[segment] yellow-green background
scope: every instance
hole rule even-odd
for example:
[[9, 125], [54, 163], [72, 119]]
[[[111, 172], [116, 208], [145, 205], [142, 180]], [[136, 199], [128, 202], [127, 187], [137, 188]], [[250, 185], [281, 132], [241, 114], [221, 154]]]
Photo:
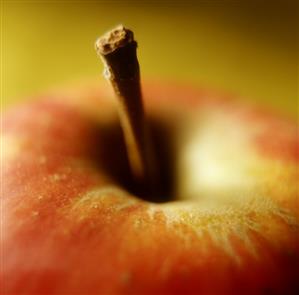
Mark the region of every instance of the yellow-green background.
[[164, 77], [191, 81], [200, 85], [231, 91], [253, 101], [270, 105], [275, 109], [295, 117], [297, 112], [298, 92], [298, 10], [297, 1], [266, 1], [260, 0], [244, 1], [114, 1], [8, 1], [1, 2], [2, 26], [2, 104], [4, 108], [44, 89], [88, 77], [100, 76], [102, 67], [94, 52], [94, 41], [96, 37], [116, 24], [121, 23], [134, 30], [139, 46], [139, 56], [143, 77], [149, 76], [159, 78]]

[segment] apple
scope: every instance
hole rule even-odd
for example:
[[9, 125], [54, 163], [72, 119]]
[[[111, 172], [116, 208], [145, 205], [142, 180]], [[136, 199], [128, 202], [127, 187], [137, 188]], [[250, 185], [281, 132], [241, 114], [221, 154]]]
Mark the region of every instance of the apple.
[[2, 294], [248, 294], [296, 294], [298, 290], [298, 137], [296, 124], [291, 120], [222, 93], [166, 82], [147, 82], [144, 86], [144, 100], [158, 156], [163, 187], [159, 194], [144, 200], [144, 193], [135, 189], [130, 175], [124, 142], [114, 105], [108, 92], [97, 83], [78, 85], [50, 92], [30, 102], [7, 110], [2, 121], [2, 185], [1, 278]]

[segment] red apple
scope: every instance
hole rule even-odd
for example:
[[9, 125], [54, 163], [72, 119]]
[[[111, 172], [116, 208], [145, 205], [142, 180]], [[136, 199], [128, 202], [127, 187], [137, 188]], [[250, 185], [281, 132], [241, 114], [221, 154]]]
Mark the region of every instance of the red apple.
[[184, 85], [149, 83], [144, 88], [146, 109], [151, 121], [158, 152], [162, 178], [166, 187], [160, 201], [167, 200], [171, 194], [177, 199], [158, 203], [143, 200], [130, 183], [129, 173], [122, 136], [114, 106], [108, 94], [99, 86], [90, 85], [44, 95], [42, 99], [8, 110], [3, 119], [2, 142], [2, 210], [1, 257], [2, 294], [219, 294], [291, 294], [298, 292], [298, 136], [295, 122], [217, 93], [194, 89]]

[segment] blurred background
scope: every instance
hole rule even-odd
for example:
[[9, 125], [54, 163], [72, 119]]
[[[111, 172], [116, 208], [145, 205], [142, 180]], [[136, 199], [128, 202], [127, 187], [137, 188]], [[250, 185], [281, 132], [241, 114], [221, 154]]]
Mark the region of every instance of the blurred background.
[[35, 1], [14, 1], [5, 0], [1, 2], [2, 26], [2, 105], [4, 109], [11, 105], [24, 100], [38, 92], [70, 82], [97, 76], [101, 79], [102, 66], [94, 51], [94, 42], [97, 37], [120, 22], [133, 30], [140, 47], [138, 53], [143, 77], [165, 78], [194, 83], [204, 87], [212, 87], [234, 93], [254, 102], [270, 106], [274, 109], [293, 117], [297, 117], [298, 105], [298, 1], [285, 0], [281, 1], [246, 0], [232, 1], [187, 1]]

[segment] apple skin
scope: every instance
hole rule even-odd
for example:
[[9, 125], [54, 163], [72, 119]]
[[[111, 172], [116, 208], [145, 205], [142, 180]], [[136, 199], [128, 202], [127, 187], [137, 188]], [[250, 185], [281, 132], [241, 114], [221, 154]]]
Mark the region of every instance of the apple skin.
[[223, 294], [294, 294], [298, 292], [298, 137], [295, 123], [272, 113], [229, 98], [225, 95], [176, 84], [147, 83], [144, 88], [145, 104], [148, 113], [165, 132], [166, 139], [170, 141], [174, 154], [178, 200], [159, 204], [143, 200], [125, 189], [122, 182], [127, 175], [128, 167], [115, 107], [109, 94], [98, 84], [78, 86], [52, 92], [34, 101], [7, 111], [3, 119], [2, 142], [2, 191], [1, 278], [2, 294]]

